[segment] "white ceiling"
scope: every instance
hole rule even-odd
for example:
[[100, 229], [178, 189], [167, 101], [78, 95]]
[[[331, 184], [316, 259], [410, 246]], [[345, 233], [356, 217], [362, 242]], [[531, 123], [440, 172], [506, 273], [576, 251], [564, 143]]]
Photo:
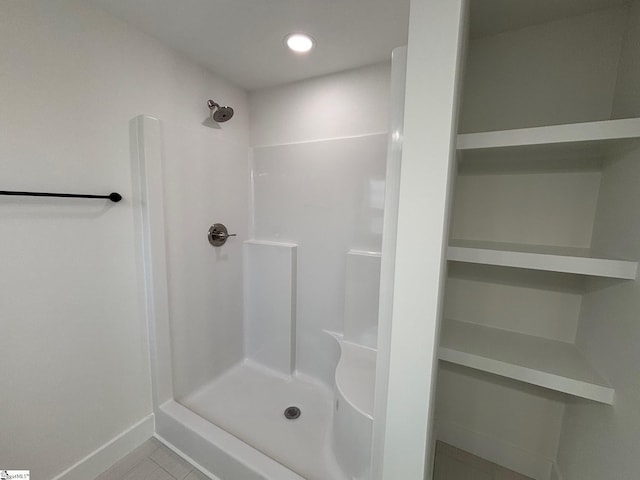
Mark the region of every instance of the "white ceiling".
[[[258, 89], [387, 60], [393, 48], [407, 43], [409, 0], [88, 0], [212, 70], [217, 74], [248, 90]], [[625, 4], [629, 0], [472, 0], [471, 35], [477, 37], [580, 14], [601, 8]], [[284, 35], [295, 31], [306, 32], [316, 39], [316, 48], [306, 56], [294, 55], [283, 46]]]
[[[388, 60], [394, 47], [406, 44], [409, 0], [89, 0], [207, 67], [219, 75], [248, 90], [252, 90]], [[285, 35], [295, 31], [306, 32], [314, 38], [317, 44], [315, 49], [306, 56], [295, 55], [286, 49], [283, 42]]]

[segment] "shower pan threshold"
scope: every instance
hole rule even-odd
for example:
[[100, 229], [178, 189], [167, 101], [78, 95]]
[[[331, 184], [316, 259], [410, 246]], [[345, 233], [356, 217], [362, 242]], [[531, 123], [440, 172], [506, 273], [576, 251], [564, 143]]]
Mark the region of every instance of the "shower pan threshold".
[[[331, 446], [332, 411], [334, 404], [333, 391], [323, 384], [303, 375], [287, 376], [277, 373], [249, 360], [245, 360], [195, 392], [179, 400], [180, 404], [305, 478], [309, 480], [348, 480], [337, 464]], [[292, 406], [300, 408], [301, 414], [297, 419], [287, 419], [284, 411]]]

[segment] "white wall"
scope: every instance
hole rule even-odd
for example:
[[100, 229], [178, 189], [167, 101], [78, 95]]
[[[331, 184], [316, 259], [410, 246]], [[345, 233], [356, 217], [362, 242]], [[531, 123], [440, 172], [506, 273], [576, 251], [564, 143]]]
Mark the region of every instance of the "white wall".
[[627, 20], [627, 24], [620, 59], [613, 108], [613, 118], [619, 118], [636, 117], [640, 116], [640, 63], [639, 59], [640, 49], [640, 0], [634, 0], [630, 5]]
[[0, 199], [0, 247], [2, 253], [0, 285], [0, 322], [3, 340], [3, 360], [0, 364], [0, 382], [6, 389], [0, 401], [0, 465], [30, 469], [34, 478], [49, 479], [99, 447], [151, 412], [150, 380], [146, 331], [138, 305], [134, 249], [128, 121], [141, 112], [187, 125], [199, 124], [208, 113], [205, 103], [211, 97], [237, 108], [234, 119], [212, 135], [246, 144], [249, 135], [246, 94], [120, 22], [79, 0], [29, 0], [0, 2], [0, 160], [3, 189], [57, 191], [101, 192], [120, 191], [125, 200], [106, 209], [103, 201]]
[[561, 396], [530, 385], [489, 374], [441, 362], [438, 380], [436, 420], [438, 439], [536, 479], [544, 479], [556, 455], [565, 405]]
[[460, 170], [456, 183], [451, 232], [451, 239], [488, 241], [536, 245], [544, 245], [589, 248], [600, 179], [599, 171], [574, 171], [550, 172], [542, 170], [508, 171], [483, 171], [478, 174], [467, 174]]
[[628, 13], [627, 6], [603, 10], [589, 14], [533, 26], [492, 36], [474, 39], [470, 43], [466, 68], [460, 124], [460, 132], [485, 131], [543, 125], [609, 119], [611, 114], [618, 62]]

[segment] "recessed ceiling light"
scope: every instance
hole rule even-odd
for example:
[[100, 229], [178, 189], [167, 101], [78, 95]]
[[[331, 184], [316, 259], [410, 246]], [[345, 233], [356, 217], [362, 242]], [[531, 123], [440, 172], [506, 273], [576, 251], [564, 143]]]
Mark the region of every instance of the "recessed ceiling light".
[[314, 44], [313, 39], [309, 36], [305, 34], [299, 33], [293, 33], [285, 36], [285, 42], [289, 49], [297, 53], [304, 53], [309, 52], [313, 48]]

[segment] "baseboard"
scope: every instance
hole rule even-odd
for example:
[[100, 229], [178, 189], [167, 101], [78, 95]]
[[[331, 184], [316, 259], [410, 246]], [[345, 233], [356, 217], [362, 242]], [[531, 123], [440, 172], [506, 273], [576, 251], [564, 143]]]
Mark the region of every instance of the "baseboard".
[[551, 473], [553, 464], [551, 460], [539, 457], [503, 440], [491, 437], [481, 433], [466, 428], [453, 422], [437, 420], [436, 435], [439, 440], [510, 469], [537, 480], [551, 480]]
[[153, 436], [155, 428], [154, 423], [154, 415], [150, 414], [102, 446], [97, 449], [75, 464], [52, 479], [53, 480], [87, 480], [94, 479], [115, 463], [147, 440]]

